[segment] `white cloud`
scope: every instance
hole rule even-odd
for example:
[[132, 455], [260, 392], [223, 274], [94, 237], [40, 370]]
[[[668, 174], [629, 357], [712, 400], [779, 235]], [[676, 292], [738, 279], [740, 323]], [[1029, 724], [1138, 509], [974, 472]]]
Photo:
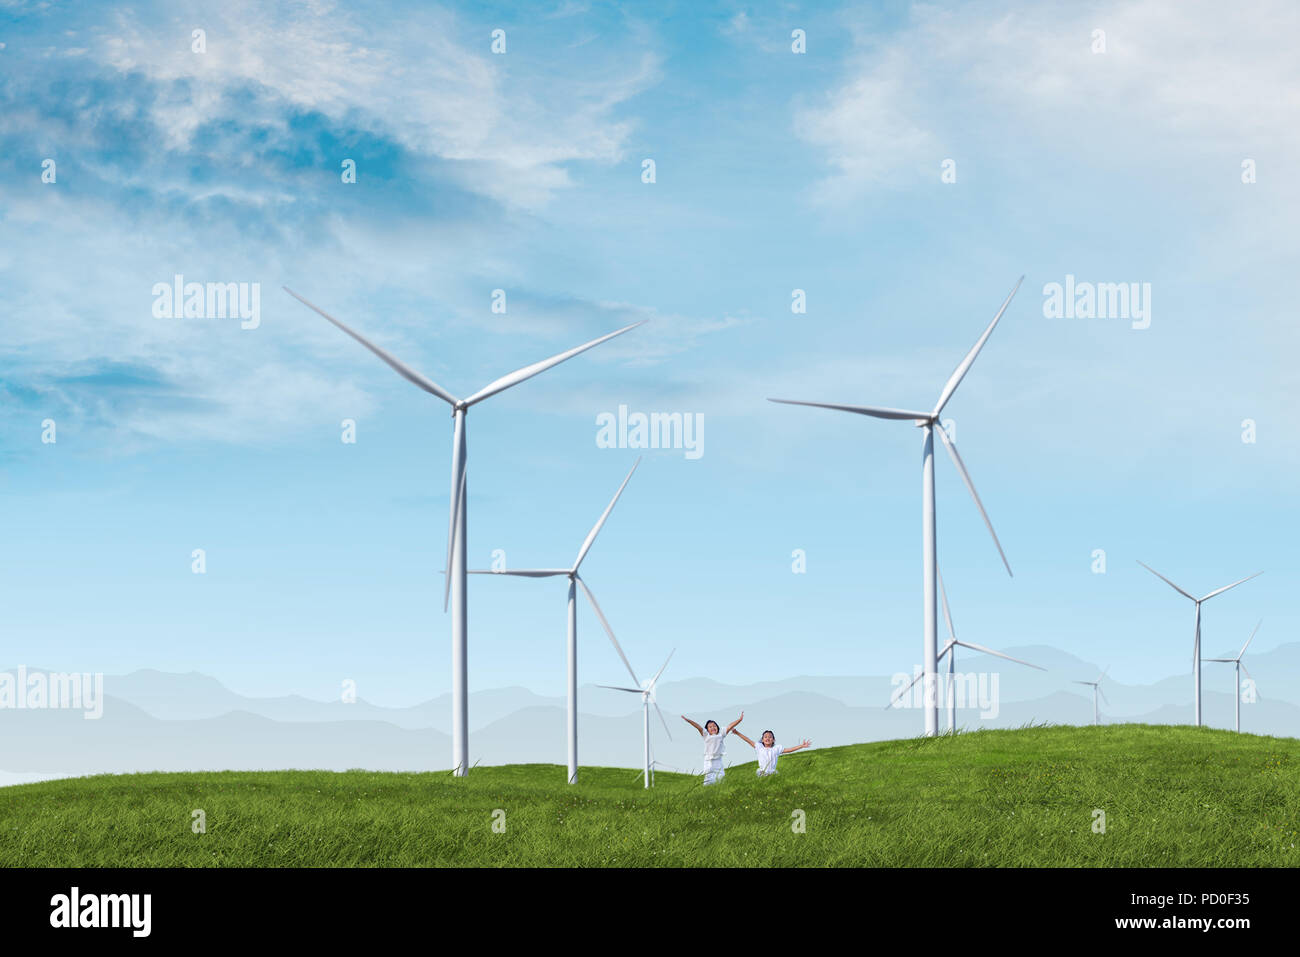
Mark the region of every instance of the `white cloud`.
[[796, 133], [824, 150], [828, 162], [836, 171], [819, 188], [820, 199], [829, 200], [899, 175], [900, 170], [935, 161], [937, 147], [934, 133], [918, 124], [918, 108], [910, 88], [913, 71], [906, 53], [900, 50], [892, 50], [864, 65], [819, 108], [797, 107], [795, 118]]
[[[850, 23], [857, 49], [843, 81], [796, 117], [796, 131], [823, 150], [833, 171], [822, 185], [822, 198], [888, 181], [915, 182], [918, 163], [937, 181], [939, 162], [961, 143], [1004, 154], [1039, 147], [1120, 162], [1162, 150], [1279, 148], [1293, 156], [1300, 145], [1300, 129], [1293, 121], [1300, 103], [1300, 60], [1294, 52], [1300, 32], [1300, 7], [1272, 0], [1253, 5], [1250, 16], [1231, 15], [1209, 0], [1140, 0], [1134, 3], [1015, 5], [993, 18], [984, 6], [946, 9], [924, 4], [913, 5], [907, 24], [894, 35], [880, 37], [875, 24]], [[1106, 53], [1091, 52], [1093, 29], [1106, 31]]]
[[[467, 48], [456, 39], [462, 29], [453, 15], [436, 7], [403, 11], [401, 22], [353, 14], [348, 6], [325, 3], [271, 12], [258, 5], [239, 1], [216, 9], [195, 7], [158, 21], [120, 10], [98, 49], [101, 60], [120, 72], [136, 71], [166, 84], [182, 83], [180, 96], [161, 97], [150, 106], [154, 118], [167, 133], [167, 149], [186, 150], [199, 125], [246, 107], [229, 102], [230, 93], [252, 84], [283, 105], [317, 111], [337, 122], [385, 133], [416, 153], [459, 162], [466, 185], [497, 200], [529, 208], [541, 206], [555, 190], [570, 185], [564, 164], [575, 161], [617, 162], [631, 127], [611, 115], [618, 105], [658, 80], [658, 59], [650, 52], [591, 53], [546, 77], [533, 77], [522, 55], [493, 56], [485, 33], [480, 49]], [[194, 23], [206, 31], [206, 53], [191, 52], [190, 29]]]

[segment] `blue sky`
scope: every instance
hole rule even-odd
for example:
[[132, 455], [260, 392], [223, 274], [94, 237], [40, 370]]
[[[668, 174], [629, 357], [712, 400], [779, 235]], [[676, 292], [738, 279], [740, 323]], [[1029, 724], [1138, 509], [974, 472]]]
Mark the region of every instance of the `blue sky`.
[[[1294, 636], [1298, 343], [1291, 276], [1296, 252], [1300, 12], [1288, 3], [1252, 3], [1252, 16], [1226, 19], [1213, 4], [1141, 3], [850, 5], [659, 4], [626, 12], [612, 5], [386, 4], [0, 4], [0, 275], [6, 307], [0, 315], [0, 662], [81, 671], [202, 670], [244, 693], [334, 696], [345, 678], [376, 703], [409, 704], [450, 689], [449, 620], [440, 612], [451, 429], [447, 411], [279, 289], [287, 284], [461, 396], [506, 372], [642, 318], [647, 325], [476, 407], [469, 418], [470, 555], [478, 567], [503, 548], [512, 567], [567, 564], [636, 455], [596, 446], [596, 416], [619, 408], [703, 415], [704, 456], [649, 451], [583, 569], [635, 664], [647, 673], [675, 646], [674, 673], [733, 681], [911, 671], [920, 649], [919, 434], [908, 425], [767, 403], [766, 396], [927, 408], [1021, 273], [1027, 281], [949, 407], [960, 447], [1016, 573], [1010, 580], [949, 460], [938, 459], [940, 559], [962, 637], [997, 647], [1052, 643], [1135, 683], [1189, 670], [1191, 605], [1134, 564], [1140, 558], [1198, 594], [1264, 568], [1266, 575], [1206, 606], [1206, 653], [1235, 650], [1261, 616], [1260, 651]], [[470, 689], [519, 684], [553, 695], [563, 689], [564, 584], [479, 579], [471, 583]], [[260, 283], [262, 323], [153, 317], [151, 287], [180, 273], [192, 280]], [[1151, 283], [1153, 321], [1045, 318], [1043, 287], [1070, 274], [1083, 281]], [[586, 608], [580, 610], [580, 680], [620, 681], [620, 664]], [[207, 574], [190, 573], [192, 549], [207, 550]], [[339, 441], [343, 418], [357, 420], [357, 444]], [[791, 574], [792, 550], [807, 551], [807, 574]], [[792, 289], [806, 290], [808, 313], [791, 313]], [[507, 314], [491, 312], [492, 289], [507, 291]], [[57, 444], [41, 443], [43, 419], [57, 422]], [[806, 31], [807, 53], [791, 52], [792, 30]], [[1091, 572], [1096, 548], [1107, 551], [1107, 574]], [[40, 181], [45, 158], [56, 160], [57, 182]], [[1242, 183], [1242, 160], [1254, 160], [1258, 182]], [[957, 182], [941, 182], [943, 160], [956, 161]]]

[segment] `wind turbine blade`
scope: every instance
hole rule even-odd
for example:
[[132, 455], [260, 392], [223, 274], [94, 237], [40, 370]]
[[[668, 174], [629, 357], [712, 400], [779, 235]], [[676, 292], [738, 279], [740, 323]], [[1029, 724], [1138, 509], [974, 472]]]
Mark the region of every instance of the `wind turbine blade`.
[[641, 457], [638, 457], [607, 507], [589, 533], [582, 545], [572, 568], [575, 573], [581, 564], [626, 486], [641, 461]]
[[571, 573], [569, 569], [511, 569], [498, 571], [490, 570], [469, 570], [467, 574], [513, 576], [534, 578], [567, 576]]
[[597, 687], [603, 688], [611, 690], [616, 690], [640, 694], [644, 694], [644, 689], [623, 687], [619, 686], [613, 686], [597, 685]]
[[459, 413], [455, 418], [454, 442], [451, 483], [449, 524], [444, 595], [444, 613], [448, 609], [450, 589], [453, 575], [452, 563], [461, 505], [465, 493], [466, 461], [464, 432], [465, 428], [464, 415]]
[[1009, 564], [991, 523], [971, 479], [953, 442], [942, 425], [938, 425], [936, 429], [950, 455], [970, 493], [992, 537], [1009, 576], [1014, 577]]
[[932, 415], [938, 417], [971, 366], [1019, 288], [1024, 278], [1023, 274], [1003, 303], [991, 322], [977, 342], [951, 375], [942, 392]]
[[905, 688], [901, 689], [885, 708], [887, 710], [892, 707], [920, 680], [923, 674], [918, 674], [913, 679]]
[[1093, 686], [1097, 684], [1096, 682], [1091, 682], [1075, 680], [1071, 683], [1076, 683], [1089, 686]]
[[952, 620], [948, 601], [942, 578], [936, 564], [936, 572], [942, 600], [942, 607], [951, 640], [955, 640], [955, 632]]
[[[581, 578], [575, 574], [574, 578], [586, 596], [613, 645], [632, 677], [635, 684], [641, 685], [640, 679], [636, 675], [617, 640], [594, 595]], [[640, 692], [645, 690], [641, 687]]]
[[1098, 684], [1097, 690], [1100, 694], [1104, 702], [1109, 706], [1109, 701], [1105, 694], [1103, 689]]
[[405, 379], [427, 392], [434, 395], [455, 406], [457, 401], [455, 397], [431, 380], [412, 369], [332, 316], [286, 287], [282, 287], [290, 295], [322, 316], [373, 353]]
[[1237, 659], [1218, 658], [1211, 658], [1209, 659], [1202, 659], [1203, 662], [1235, 663], [1237, 662]]
[[656, 702], [652, 702], [664, 728], [670, 740], [672, 736], [665, 718], [662, 712]]
[[960, 643], [954, 639], [950, 639], [945, 645], [943, 649], [936, 655], [936, 663], [942, 660], [948, 653], [952, 651], [955, 645]]
[[489, 397], [524, 381], [564, 361], [635, 328], [649, 320], [641, 320], [579, 346], [517, 370], [497, 379], [465, 400], [465, 406], [471, 406]]
[[956, 644], [987, 654], [995, 656], [1031, 667], [1037, 670], [1046, 670], [1046, 669], [1023, 660], [979, 645], [962, 641], [955, 641]]
[[1240, 665], [1244, 673], [1253, 681], [1255, 680], [1244, 663], [1245, 662], [1238, 662]]
[[1224, 592], [1256, 577], [1264, 572], [1261, 571], [1231, 584], [1215, 590], [1205, 596], [1200, 600], [1203, 602]]
[[769, 398], [773, 402], [778, 403], [831, 409], [856, 413], [884, 419], [903, 420], [928, 420], [931, 416], [927, 413], [879, 407], [848, 405]]
[[1191, 600], [1196, 601], [1195, 597], [1182, 589], [1167, 578], [1138, 559], [1138, 563], [1164, 581], [1180, 593]]
[[675, 647], [666, 660], [663, 665], [651, 680], [650, 686], [652, 689], [664, 671], [675, 652]]
[[1244, 656], [1244, 653], [1262, 624], [1262, 618], [1255, 627], [1247, 641], [1243, 646], [1237, 657], [1239, 659]]

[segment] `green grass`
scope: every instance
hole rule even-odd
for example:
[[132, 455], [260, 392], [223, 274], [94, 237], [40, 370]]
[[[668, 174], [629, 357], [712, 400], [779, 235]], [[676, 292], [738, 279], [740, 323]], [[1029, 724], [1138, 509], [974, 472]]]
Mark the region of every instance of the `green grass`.
[[[1114, 725], [1099, 728], [1051, 726], [875, 743], [803, 752], [782, 759], [777, 777], [757, 780], [752, 762], [731, 768], [722, 784], [703, 789], [698, 778], [659, 773], [655, 790], [646, 793], [629, 769], [582, 768], [579, 786], [568, 786], [558, 765], [528, 765], [475, 769], [466, 780], [439, 773], [281, 771], [107, 775], [0, 788], [0, 866], [736, 866], [1294, 866], [1300, 859], [1300, 741], [1178, 726]], [[194, 809], [206, 811], [206, 834], [192, 833]], [[1106, 833], [1093, 833], [1094, 808], [1106, 812]], [[495, 809], [505, 810], [505, 833], [492, 831]], [[806, 833], [792, 831], [796, 808], [806, 815]]]

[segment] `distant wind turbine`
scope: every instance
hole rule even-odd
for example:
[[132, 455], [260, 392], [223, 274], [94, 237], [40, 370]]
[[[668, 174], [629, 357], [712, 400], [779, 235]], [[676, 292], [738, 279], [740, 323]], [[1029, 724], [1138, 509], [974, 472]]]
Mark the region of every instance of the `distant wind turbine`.
[[1195, 692], [1195, 725], [1199, 727], [1202, 723], [1201, 684], [1201, 605], [1206, 601], [1262, 574], [1259, 572], [1228, 585], [1217, 589], [1198, 599], [1146, 564], [1138, 560], [1140, 565], [1165, 582], [1185, 597], [1194, 602], [1195, 606], [1193, 664]]
[[1099, 692], [1103, 700], [1109, 705], [1109, 703], [1100, 687], [1100, 683], [1106, 676], [1109, 666], [1107, 666], [1099, 676], [1097, 680], [1092, 682], [1082, 681], [1077, 680], [1073, 682], [1084, 685], [1091, 686], [1094, 692], [1094, 725], [1099, 725], [1099, 714], [1097, 698]]
[[1211, 662], [1233, 663], [1235, 667], [1234, 699], [1235, 703], [1235, 731], [1240, 732], [1241, 673], [1244, 669], [1248, 677], [1254, 680], [1242, 661], [1245, 652], [1262, 623], [1262, 618], [1235, 658], [1218, 658], [1204, 659]]
[[769, 400], [785, 404], [811, 406], [855, 413], [883, 419], [910, 421], [923, 430], [922, 486], [923, 594], [923, 667], [925, 703], [925, 735], [935, 735], [938, 731], [937, 674], [938, 648], [936, 594], [936, 517], [933, 450], [933, 435], [935, 428], [969, 491], [991, 535], [1009, 575], [1011, 570], [992, 525], [952, 439], [939, 421], [941, 413], [973, 363], [1023, 281], [1022, 275], [980, 338], [948, 379], [933, 410], [929, 412], [779, 399]]
[[652, 764], [650, 734], [649, 709], [652, 705], [658, 714], [666, 732], [671, 740], [671, 734], [666, 721], [655, 699], [655, 690], [657, 682], [668, 665], [674, 650], [665, 661], [659, 672], [642, 687], [634, 688], [599, 685], [603, 688], [637, 694], [641, 696], [643, 715], [644, 777], [644, 788], [650, 788], [652, 781]]
[[[947, 685], [948, 731], [955, 734], [956, 726], [955, 677], [955, 666], [956, 648], [959, 646], [1018, 663], [1040, 670], [1047, 670], [1042, 667], [985, 647], [977, 644], [961, 641], [956, 638], [946, 594], [941, 575], [937, 575], [945, 620], [949, 633], [949, 640], [937, 657], [938, 661], [948, 655]], [[917, 675], [908, 686], [899, 692], [887, 707], [891, 707], [911, 689], [922, 676]]]
[[[661, 762], [653, 757], [653, 749], [652, 747], [650, 765], [650, 787], [654, 787], [656, 769], [663, 769], [680, 774], [692, 776], [697, 773], [692, 769], [684, 769]], [[642, 772], [638, 769], [632, 777], [633, 781], [636, 777], [642, 776]]]
[[639, 682], [593, 594], [579, 574], [579, 568], [642, 459], [638, 458], [604, 511], [583, 542], [571, 568], [563, 569], [471, 570], [469, 574], [504, 575], [531, 578], [564, 577], [569, 578], [568, 599], [567, 668], [568, 672], [567, 699], [568, 782], [576, 785], [578, 770], [577, 731], [577, 614], [576, 589], [581, 587], [613, 645], [635, 682]]
[[452, 625], [452, 753], [453, 771], [456, 776], [467, 775], [469, 767], [468, 740], [466, 538], [467, 516], [466, 473], [466, 415], [470, 407], [487, 398], [512, 387], [560, 363], [642, 324], [637, 322], [572, 349], [522, 368], [497, 379], [467, 398], [460, 400], [434, 382], [406, 365], [335, 318], [284, 286], [285, 291], [357, 341], [409, 382], [450, 404], [454, 420], [450, 493], [448, 546], [444, 595], [444, 612], [450, 602]]

